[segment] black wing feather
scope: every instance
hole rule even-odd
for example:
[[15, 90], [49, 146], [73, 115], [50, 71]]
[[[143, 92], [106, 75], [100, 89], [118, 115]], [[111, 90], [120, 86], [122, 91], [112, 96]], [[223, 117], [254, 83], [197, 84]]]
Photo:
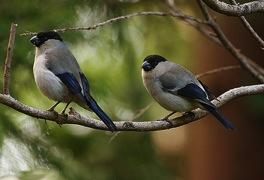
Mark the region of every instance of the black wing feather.
[[71, 93], [76, 94], [80, 94], [82, 90], [79, 84], [79, 83], [75, 77], [72, 73], [68, 73], [67, 72], [59, 74], [54, 74], [58, 77], [59, 77], [60, 80], [64, 83]]

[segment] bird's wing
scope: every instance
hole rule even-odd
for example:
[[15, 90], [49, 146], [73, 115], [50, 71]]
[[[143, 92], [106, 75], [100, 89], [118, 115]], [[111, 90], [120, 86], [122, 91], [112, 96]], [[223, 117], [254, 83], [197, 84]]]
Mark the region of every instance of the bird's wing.
[[205, 91], [208, 96], [209, 100], [212, 100], [216, 98], [214, 94], [212, 92], [203, 82], [199, 80], [200, 83], [203, 87]]
[[[160, 82], [163, 90], [165, 91], [169, 91], [175, 94], [178, 90], [187, 87], [185, 86], [190, 87], [189, 84], [193, 84], [197, 86], [196, 89], [198, 89], [198, 87], [201, 92], [204, 92], [206, 98], [206, 100], [208, 96], [207, 91], [208, 88], [199, 81], [196, 78], [190, 71], [179, 65], [171, 62], [170, 69], [159, 77]], [[191, 87], [194, 88], [196, 87]]]
[[176, 76], [175, 75], [175, 74], [168, 72], [165, 73], [158, 78], [160, 79], [158, 79], [160, 83], [163, 90], [165, 91], [172, 90], [176, 90], [184, 86], [185, 84], [185, 82], [184, 82]]
[[47, 62], [46, 64], [47, 68], [55, 74], [61, 74], [67, 72], [72, 74], [77, 80], [80, 84], [80, 71], [81, 71], [77, 61], [75, 58], [66, 46], [64, 47], [59, 49], [55, 49], [46, 53], [45, 57], [46, 55]]
[[209, 106], [213, 108], [215, 108], [215, 106], [207, 99], [207, 95], [205, 91], [203, 90], [197, 85], [193, 83], [189, 83], [191, 84], [188, 84], [184, 87], [175, 91], [171, 91], [171, 93], [176, 94], [181, 96], [186, 97], [199, 102], [200, 103], [204, 105], [204, 104]]
[[84, 96], [88, 94], [90, 94], [90, 88], [89, 83], [85, 75], [81, 72], [80, 75], [81, 82], [83, 90], [83, 92], [82, 92]]
[[73, 74], [68, 72], [63, 72], [65, 73], [61, 73], [55, 74], [64, 84], [72, 94], [78, 95], [82, 95], [82, 89], [79, 83]]
[[83, 88], [82, 89], [79, 83], [73, 74], [69, 73], [62, 73], [60, 74], [55, 74], [56, 76], [60, 78], [60, 79], [66, 86], [69, 90], [70, 92], [84, 100], [89, 107], [106, 125], [109, 129], [109, 130], [113, 131], [116, 130], [116, 126], [108, 116], [101, 108], [89, 93], [89, 85], [88, 81], [83, 73], [80, 73], [81, 83]]
[[[67, 48], [63, 46], [62, 48], [55, 50], [50, 51], [45, 55], [47, 60], [46, 65], [49, 70], [53, 73], [60, 78], [60, 79], [67, 87], [73, 94], [80, 93], [76, 91], [78, 90], [79, 92], [80, 88], [82, 93], [83, 93], [85, 88], [85, 92], [89, 92], [89, 86], [84, 86], [81, 79], [81, 74], [82, 74], [79, 66], [75, 58], [72, 54]], [[73, 90], [74, 92], [71, 91]]]
[[[181, 71], [180, 75], [176, 75], [175, 73], [168, 72], [166, 73], [165, 73], [159, 77], [159, 80], [161, 84], [161, 87], [163, 90], [164, 91], [172, 94], [181, 96], [192, 99], [204, 104], [212, 105], [210, 101], [207, 99], [207, 95], [205, 91], [200, 87], [194, 83], [192, 82], [197, 79], [193, 79], [188, 73], [183, 72], [183, 74]], [[202, 85], [198, 82], [201, 87]]]

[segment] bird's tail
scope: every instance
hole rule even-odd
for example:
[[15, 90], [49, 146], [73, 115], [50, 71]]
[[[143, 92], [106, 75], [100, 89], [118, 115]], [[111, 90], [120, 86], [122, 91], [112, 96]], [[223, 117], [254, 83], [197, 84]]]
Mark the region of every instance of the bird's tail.
[[86, 99], [86, 102], [90, 109], [101, 119], [108, 128], [109, 130], [113, 132], [114, 131], [117, 129], [115, 125], [105, 112], [103, 111], [94, 99], [90, 96], [88, 100], [88, 98], [84, 98]]
[[216, 119], [228, 129], [234, 130], [232, 129], [234, 129], [234, 125], [223, 115], [218, 110], [216, 107], [214, 107], [203, 104], [203, 107], [207, 110], [213, 115], [214, 115]]

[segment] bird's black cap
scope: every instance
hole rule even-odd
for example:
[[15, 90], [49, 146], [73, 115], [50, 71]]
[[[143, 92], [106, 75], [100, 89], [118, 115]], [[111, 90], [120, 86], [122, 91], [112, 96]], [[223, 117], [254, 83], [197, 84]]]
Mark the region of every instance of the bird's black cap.
[[38, 35], [33, 36], [30, 40], [31, 43], [36, 46], [39, 47], [45, 42], [50, 39], [54, 39], [56, 40], [63, 41], [59, 34], [57, 32], [53, 31], [47, 31], [45, 32], [40, 32], [36, 34]]
[[156, 67], [160, 62], [164, 62], [168, 60], [167, 59], [159, 55], [150, 55], [146, 57], [143, 61], [142, 67], [144, 70], [145, 71], [150, 71]]

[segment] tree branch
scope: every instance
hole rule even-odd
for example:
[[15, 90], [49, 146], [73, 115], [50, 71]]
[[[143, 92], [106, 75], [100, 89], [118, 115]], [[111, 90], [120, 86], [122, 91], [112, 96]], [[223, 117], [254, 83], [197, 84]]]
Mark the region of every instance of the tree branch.
[[198, 0], [198, 4], [200, 5], [201, 10], [209, 24], [209, 25], [214, 31], [217, 35], [219, 39], [223, 45], [238, 61], [241, 65], [243, 67], [246, 69], [256, 78], [262, 83], [264, 83], [264, 75], [260, 69], [262, 69], [261, 67], [257, 65], [257, 64], [247, 57], [245, 55], [241, 54], [239, 50], [235, 48], [235, 47], [227, 38], [221, 29], [215, 21], [211, 16], [202, 0]]
[[[20, 112], [36, 118], [44, 119], [62, 124], [75, 124], [96, 129], [104, 130], [108, 130], [106, 126], [100, 121], [96, 119], [85, 117], [79, 114], [73, 110], [68, 115], [64, 115], [54, 112], [37, 109], [26, 105], [16, 100], [12, 97], [8, 95], [0, 94], [0, 103], [10, 107]], [[205, 110], [197, 109], [191, 113], [172, 119], [170, 124], [169, 122], [159, 120], [144, 122], [136, 122], [126, 121], [114, 122], [117, 127], [117, 131], [154, 131], [167, 129], [174, 128], [187, 124], [196, 120], [200, 119], [208, 114]], [[264, 84], [259, 85], [254, 85], [241, 87], [232, 89], [226, 92], [217, 98], [218, 100], [211, 101], [218, 107], [219, 107], [232, 100], [239, 97], [248, 95], [263, 94], [264, 92]]]
[[[210, 15], [202, 2], [198, 0], [200, 2], [202, 10], [206, 18], [206, 22], [184, 14], [176, 8], [170, 13], [162, 12], [139, 12], [118, 17], [108, 20], [92, 26], [86, 27], [55, 29], [55, 31], [60, 32], [80, 30], [89, 30], [96, 29], [107, 24], [137, 16], [169, 16], [176, 17], [194, 27], [215, 42], [224, 46], [230, 53], [236, 57], [243, 67], [248, 70], [262, 82], [264, 82], [263, 73], [264, 70], [258, 65], [239, 52], [227, 38]], [[37, 109], [26, 105], [18, 101], [12, 97], [6, 94], [0, 94], [0, 103], [10, 107], [20, 112], [36, 118], [44, 119], [62, 124], [77, 124], [82, 126], [94, 128], [95, 129], [108, 130], [104, 124], [99, 120], [82, 116], [71, 108], [69, 115], [64, 115], [54, 112]], [[207, 115], [209, 113], [201, 109], [197, 109], [191, 112], [194, 113], [185, 114], [179, 117], [171, 119], [171, 123], [159, 120], [146, 122], [137, 122], [125, 121], [115, 122], [118, 131], [152, 131], [168, 129], [178, 127], [189, 123], [199, 119]], [[238, 97], [249, 95], [260, 94], [264, 94], [264, 84], [256, 85], [241, 87], [229, 90], [212, 102], [218, 107]], [[212, 29], [215, 35], [203, 27], [203, 25], [209, 25]], [[34, 32], [20, 34], [23, 35], [30, 35], [37, 34]], [[221, 71], [222, 70], [214, 70], [214, 72], [206, 72], [210, 74]]]
[[12, 23], [11, 26], [10, 30], [10, 34], [7, 49], [7, 53], [5, 62], [4, 66], [3, 81], [3, 93], [5, 94], [9, 94], [10, 75], [10, 71], [11, 65], [13, 54], [14, 45], [15, 41], [16, 31], [17, 24]]
[[[264, 42], [261, 38], [255, 31], [250, 24], [246, 19], [244, 16], [241, 16], [239, 17], [242, 22], [242, 23], [245, 27], [245, 28], [249, 30], [249, 31], [259, 44], [260, 44], [262, 50], [263, 49], [264, 51]], [[233, 4], [237, 5], [237, 4], [236, 0], [230, 0]]]
[[261, 12], [263, 13], [264, 11], [264, 0], [262, 0], [254, 1], [238, 5], [233, 5], [223, 2], [219, 0], [203, 0], [209, 7], [219, 13], [231, 16], [240, 16], [252, 13]]
[[[74, 27], [57, 29], [53, 29], [54, 31], [64, 33], [62, 32], [71, 31], [77, 31], [84, 30], [88, 31], [90, 30], [94, 30], [98, 28], [114, 22], [123, 20], [131, 18], [137, 16], [169, 16], [178, 18], [182, 20], [189, 20], [189, 21], [201, 24], [205, 24], [207, 23], [202, 20], [198, 19], [191, 16], [186, 15], [178, 13], [176, 13], [170, 12], [172, 13], [164, 12], [148, 12], [142, 11], [144, 12], [138, 12], [130, 14], [117, 17], [104, 21], [94, 25], [86, 27]], [[26, 32], [19, 35], [21, 35], [22, 36], [31, 35], [35, 35], [38, 33], [34, 32]]]

